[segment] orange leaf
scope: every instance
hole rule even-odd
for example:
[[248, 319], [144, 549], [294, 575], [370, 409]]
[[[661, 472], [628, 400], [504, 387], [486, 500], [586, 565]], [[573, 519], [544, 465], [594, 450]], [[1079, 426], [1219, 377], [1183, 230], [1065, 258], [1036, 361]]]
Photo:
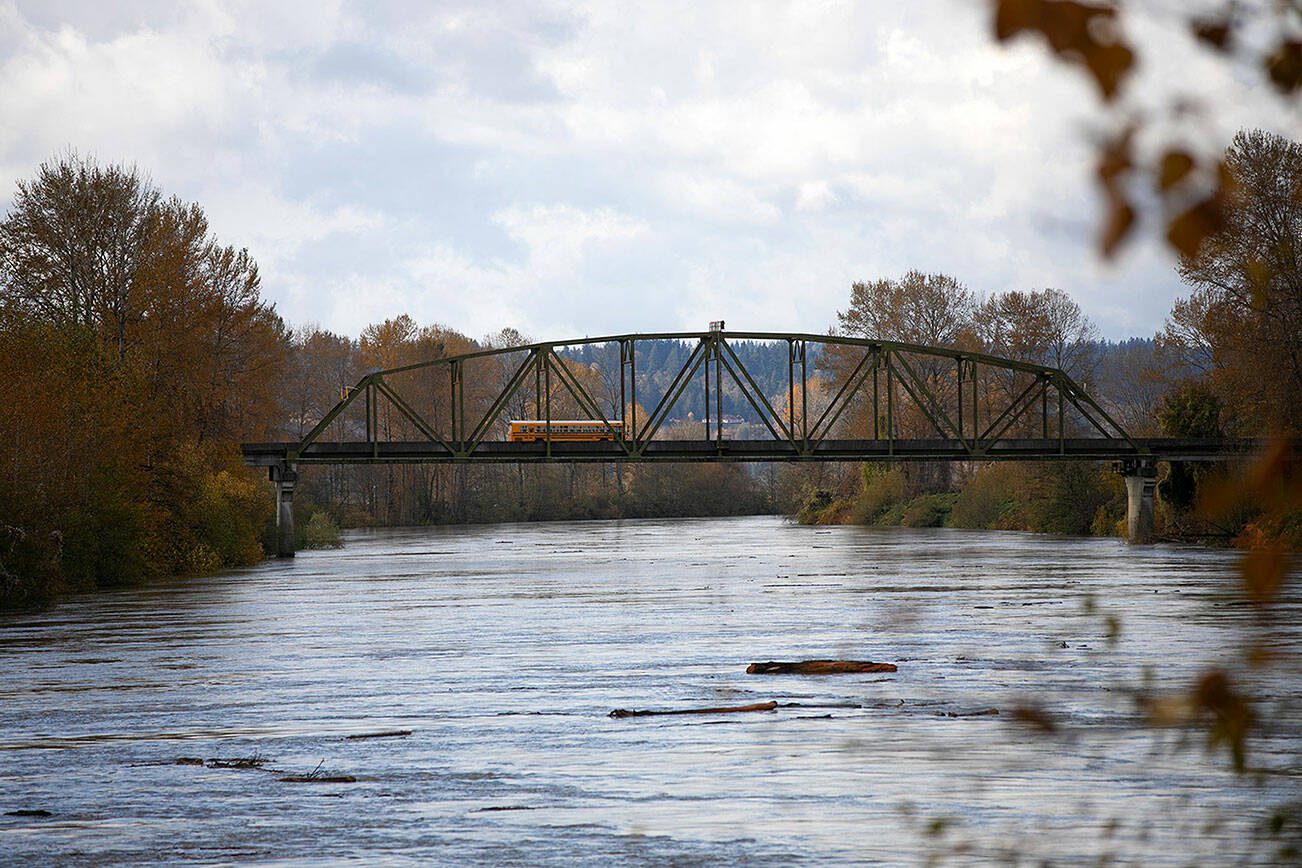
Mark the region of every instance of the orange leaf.
[[1267, 73], [1277, 89], [1286, 94], [1291, 94], [1302, 86], [1302, 41], [1291, 39], [1283, 39], [1280, 43], [1275, 52], [1265, 59], [1264, 63]]
[[1288, 437], [1274, 437], [1268, 444], [1266, 448], [1253, 464], [1246, 482], [1246, 487], [1257, 498], [1263, 498], [1275, 487], [1277, 482], [1287, 476], [1291, 462], [1294, 444]]
[[1177, 150], [1171, 150], [1164, 155], [1161, 163], [1159, 179], [1159, 190], [1166, 191], [1186, 177], [1195, 165], [1193, 158], [1186, 152]]
[[1090, 47], [1084, 54], [1085, 62], [1101, 91], [1105, 101], [1110, 101], [1114, 98], [1126, 76], [1134, 65], [1134, 54], [1125, 44], [1104, 44]]
[[1134, 167], [1131, 155], [1131, 142], [1136, 128], [1132, 124], [1114, 138], [1099, 144], [1099, 157], [1096, 169], [1097, 176], [1109, 195], [1114, 196], [1118, 194], [1117, 186], [1122, 177]]
[[1257, 603], [1267, 603], [1278, 591], [1288, 573], [1290, 562], [1288, 554], [1280, 549], [1272, 548], [1254, 550], [1245, 554], [1240, 564], [1240, 571], [1250, 598]]
[[1167, 240], [1181, 255], [1190, 259], [1196, 258], [1205, 239], [1222, 228], [1224, 221], [1224, 216], [1219, 197], [1212, 195], [1192, 206], [1171, 220], [1168, 226]]
[[1230, 749], [1236, 769], [1242, 771], [1245, 766], [1246, 752], [1246, 737], [1257, 721], [1248, 699], [1234, 688], [1229, 678], [1224, 672], [1213, 670], [1204, 674], [1195, 685], [1193, 696], [1195, 703], [1210, 715], [1209, 744], [1225, 743]]
[[997, 0], [995, 16], [995, 36], [1000, 41], [1005, 41], [1022, 30], [1035, 28], [1039, 15], [1039, 10], [1042, 0]]
[[1229, 45], [1232, 29], [1232, 21], [1228, 18], [1222, 19], [1201, 19], [1191, 22], [1191, 29], [1195, 37], [1200, 41], [1209, 45], [1219, 51], [1226, 51]]
[[1024, 31], [1037, 31], [1045, 38], [1053, 52], [1066, 62], [1084, 66], [1099, 87], [1105, 101], [1111, 101], [1134, 64], [1134, 54], [1115, 29], [1116, 9], [1110, 6], [1066, 0], [997, 0], [995, 7], [994, 29], [997, 40], [1004, 41]]
[[1049, 714], [1042, 709], [1030, 706], [1020, 706], [1013, 709], [1012, 716], [1017, 721], [1028, 725], [1043, 732], [1049, 733], [1057, 731], [1057, 724]]
[[1123, 241], [1132, 229], [1135, 219], [1135, 211], [1121, 195], [1109, 196], [1108, 215], [1099, 240], [1099, 247], [1105, 257], [1110, 257], [1114, 255]]

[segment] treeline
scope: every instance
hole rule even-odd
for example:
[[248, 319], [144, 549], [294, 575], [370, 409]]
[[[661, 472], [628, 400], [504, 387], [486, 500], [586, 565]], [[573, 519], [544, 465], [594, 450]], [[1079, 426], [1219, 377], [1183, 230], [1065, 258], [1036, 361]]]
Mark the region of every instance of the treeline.
[[0, 225], [0, 378], [10, 391], [0, 421], [0, 605], [36, 602], [60, 590], [114, 586], [155, 575], [201, 571], [259, 560], [270, 503], [232, 445], [242, 436], [271, 433], [280, 411], [276, 390], [287, 357], [284, 324], [260, 296], [257, 268], [247, 252], [222, 245], [213, 237], [201, 207], [165, 196], [136, 171], [70, 156], [42, 165], [33, 180], [19, 183], [11, 211]]
[[[986, 352], [1061, 368], [1101, 399], [1108, 412], [1133, 436], [1218, 437], [1296, 437], [1302, 429], [1302, 144], [1254, 130], [1240, 133], [1226, 153], [1218, 229], [1181, 260], [1179, 272], [1192, 291], [1176, 302], [1164, 328], [1154, 338], [1101, 346], [1094, 326], [1067, 295], [1056, 290], [1000, 293], [980, 300], [953, 277], [912, 272], [901, 279], [854, 284], [849, 308], [838, 315], [838, 331]], [[1126, 510], [1121, 479], [1106, 466], [1074, 463], [935, 465], [920, 463], [893, 468], [819, 469], [810, 473], [800, 517], [809, 522], [850, 522], [1013, 529], [1080, 534], [1119, 534]], [[1168, 537], [1302, 548], [1302, 506], [1284, 497], [1249, 496], [1238, 467], [1174, 463], [1160, 467], [1157, 510], [1158, 534]], [[984, 382], [986, 406], [997, 406], [1011, 394], [1005, 383]], [[831, 357], [823, 367], [833, 384], [845, 376], [844, 366]], [[923, 432], [929, 425], [915, 413], [899, 424]], [[1298, 472], [1286, 461], [1271, 469], [1278, 477]]]

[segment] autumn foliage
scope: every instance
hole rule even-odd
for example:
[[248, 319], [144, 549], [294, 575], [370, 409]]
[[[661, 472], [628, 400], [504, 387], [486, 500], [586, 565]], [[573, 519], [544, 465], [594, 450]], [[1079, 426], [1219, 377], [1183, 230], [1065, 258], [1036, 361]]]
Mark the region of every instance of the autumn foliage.
[[163, 195], [135, 171], [69, 155], [42, 165], [31, 181], [20, 182], [11, 212], [0, 224], [0, 377], [10, 390], [7, 412], [0, 417], [0, 605], [37, 601], [60, 590], [108, 587], [159, 575], [203, 571], [258, 560], [270, 505], [259, 483], [243, 466], [235, 445], [241, 438], [265, 436], [279, 415], [277, 390], [286, 355], [284, 326], [272, 308], [260, 299], [257, 267], [247, 252], [222, 246], [211, 235], [202, 208]]
[[[1095, 175], [1104, 204], [1096, 243], [1104, 257], [1116, 256], [1140, 224], [1142, 204], [1156, 196], [1166, 243], [1182, 257], [1198, 257], [1202, 243], [1225, 227], [1232, 184], [1217, 153], [1196, 153], [1178, 131], [1186, 118], [1198, 115], [1201, 95], [1195, 90], [1176, 93], [1167, 104], [1149, 104], [1126, 88], [1142, 61], [1126, 30], [1138, 4], [1083, 2], [1076, 0], [990, 0], [992, 30], [997, 42], [1036, 37], [1057, 60], [1080, 69], [1096, 87], [1107, 125], [1097, 136]], [[1302, 94], [1302, 42], [1296, 38], [1297, 4], [1248, 4], [1221, 0], [1172, 11], [1172, 18], [1205, 50], [1255, 69], [1287, 104]], [[1159, 143], [1141, 151], [1135, 143], [1145, 137]]]

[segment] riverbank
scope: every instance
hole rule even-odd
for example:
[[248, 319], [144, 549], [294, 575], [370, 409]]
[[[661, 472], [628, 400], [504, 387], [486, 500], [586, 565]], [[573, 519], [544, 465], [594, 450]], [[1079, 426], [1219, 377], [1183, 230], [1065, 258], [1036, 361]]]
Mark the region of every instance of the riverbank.
[[1126, 513], [1125, 488], [1119, 475], [1097, 464], [1074, 462], [1044, 463], [1008, 463], [991, 463], [974, 469], [891, 465], [863, 465], [857, 492], [839, 495], [827, 490], [815, 490], [806, 500], [795, 517], [804, 524], [851, 524], [921, 528], [948, 527], [967, 529], [1010, 530], [1083, 536], [1123, 536]]

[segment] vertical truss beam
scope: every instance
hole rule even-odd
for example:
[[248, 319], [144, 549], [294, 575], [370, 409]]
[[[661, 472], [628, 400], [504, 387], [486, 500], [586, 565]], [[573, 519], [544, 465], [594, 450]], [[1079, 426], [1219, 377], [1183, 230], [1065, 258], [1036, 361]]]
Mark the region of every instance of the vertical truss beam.
[[[787, 439], [794, 447], [796, 443], [792, 427], [784, 423], [781, 415], [772, 405], [732, 347], [725, 340], [722, 347], [735, 365], [735, 369], [730, 365], [735, 380], [738, 373], [748, 386], [749, 390], [739, 380], [737, 384], [751, 405], [761, 417], [770, 431], [774, 433], [775, 439]], [[778, 435], [774, 425], [782, 433]], [[775, 424], [768, 424], [771, 418]]]

